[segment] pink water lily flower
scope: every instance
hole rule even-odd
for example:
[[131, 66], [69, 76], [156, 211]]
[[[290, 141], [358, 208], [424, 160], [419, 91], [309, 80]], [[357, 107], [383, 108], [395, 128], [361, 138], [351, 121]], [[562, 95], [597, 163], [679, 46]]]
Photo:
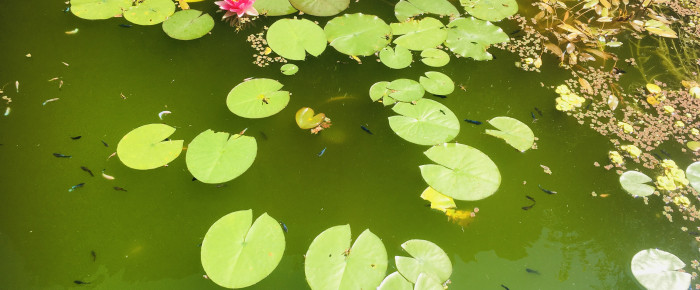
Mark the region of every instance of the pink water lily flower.
[[221, 1], [217, 1], [213, 3], [217, 4], [222, 10], [227, 11], [223, 18], [227, 18], [232, 16], [237, 13], [238, 18], [246, 14], [253, 16], [257, 16], [258, 12], [253, 6], [255, 0], [225, 0]]

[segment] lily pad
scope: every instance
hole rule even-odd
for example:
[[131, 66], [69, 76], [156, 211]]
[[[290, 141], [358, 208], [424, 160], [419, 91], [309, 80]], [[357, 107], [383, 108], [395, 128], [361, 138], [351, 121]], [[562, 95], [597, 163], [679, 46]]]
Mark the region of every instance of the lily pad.
[[412, 257], [395, 256], [395, 261], [398, 271], [409, 281], [413, 283], [417, 282], [421, 273], [432, 275], [438, 279], [438, 284], [446, 281], [452, 273], [452, 265], [450, 260], [446, 253], [438, 246], [430, 241], [413, 239], [406, 242], [401, 245], [404, 250], [409, 253]]
[[117, 146], [117, 155], [124, 165], [131, 168], [141, 170], [153, 169], [168, 164], [181, 154], [183, 146], [183, 140], [166, 140], [176, 129], [164, 124], [148, 124], [137, 128], [126, 134], [120, 141]]
[[201, 248], [201, 263], [210, 280], [223, 287], [230, 288], [241, 288], [250, 286], [257, 283], [269, 275], [277, 266], [283, 256], [285, 248], [285, 239], [284, 234], [279, 224], [276, 220], [264, 213], [252, 223], [252, 210], [244, 210], [228, 214], [218, 220], [210, 227], [205, 236]]
[[142, 25], [154, 25], [163, 22], [175, 12], [175, 3], [171, 0], [145, 0], [132, 7], [125, 11], [123, 15], [126, 20], [135, 24]]
[[398, 272], [393, 272], [384, 279], [377, 289], [378, 290], [413, 290], [412, 283], [408, 281]]
[[401, 0], [395, 6], [395, 15], [398, 21], [402, 22], [407, 20], [415, 16], [420, 15], [426, 12], [418, 8], [414, 5], [407, 1]]
[[411, 102], [416, 101], [422, 98], [425, 92], [424, 88], [420, 84], [420, 83], [413, 80], [407, 79], [397, 79], [388, 84], [387, 87], [390, 91], [390, 96], [394, 99], [398, 101], [405, 102]]
[[271, 25], [268, 30], [266, 37], [269, 47], [276, 53], [285, 58], [295, 60], [304, 60], [306, 56], [306, 52], [314, 56], [320, 55], [325, 49], [327, 44], [325, 34], [322, 28], [310, 20], [304, 19], [280, 19]]
[[685, 263], [673, 254], [657, 249], [647, 249], [639, 252], [631, 259], [631, 270], [636, 279], [647, 289], [680, 290], [688, 289], [691, 283], [692, 276], [688, 273], [678, 271], [685, 266]]
[[420, 166], [422, 176], [427, 183], [434, 189], [443, 194], [458, 200], [480, 200], [490, 196], [496, 192], [500, 184], [501, 180], [500, 172], [494, 162], [486, 155], [480, 151], [472, 147], [466, 145], [455, 143], [447, 143], [434, 146], [425, 152], [428, 158], [440, 165], [432, 164], [424, 165]]
[[532, 148], [535, 140], [535, 137], [533, 132], [527, 125], [520, 121], [509, 117], [495, 117], [488, 121], [492, 126], [494, 126], [497, 130], [486, 129], [486, 133], [492, 136], [503, 139], [507, 143], [522, 152]]
[[417, 279], [414, 290], [444, 290], [444, 288], [441, 283], [436, 280], [434, 275], [432, 275], [424, 273], [420, 273]]
[[489, 60], [493, 58], [486, 50], [490, 45], [509, 41], [508, 35], [500, 28], [487, 21], [480, 20], [473, 18], [459, 18], [454, 20], [447, 25], [448, 29], [447, 39], [445, 43], [448, 48], [455, 53], [465, 57], [469, 57], [478, 60]]
[[421, 52], [421, 57], [422, 57], [421, 61], [425, 64], [429, 66], [436, 67], [440, 67], [444, 66], [448, 64], [450, 60], [450, 56], [444, 51], [440, 49], [434, 48], [429, 48]]
[[70, 0], [71, 7], [70, 11], [77, 17], [90, 20], [107, 19], [114, 17], [116, 15], [121, 15], [123, 10], [129, 8], [132, 4], [132, 0]]
[[428, 13], [440, 15], [453, 16], [457, 16], [460, 14], [456, 7], [446, 0], [407, 0], [416, 7]]
[[291, 14], [297, 12], [297, 9], [294, 8], [288, 0], [256, 0], [253, 6], [259, 13], [260, 15], [273, 16], [281, 16]]
[[396, 100], [389, 95], [392, 91], [388, 87], [390, 82], [383, 81], [375, 83], [371, 86], [369, 91], [370, 97], [374, 102], [381, 100], [385, 107], [386, 106], [392, 105], [396, 103]]
[[690, 185], [697, 191], [700, 191], [700, 160], [699, 162], [695, 162], [688, 166], [686, 170], [686, 176], [689, 181]]
[[412, 56], [411, 52], [407, 49], [401, 46], [397, 46], [393, 49], [390, 47], [386, 47], [381, 50], [379, 54], [380, 59], [383, 64], [390, 68], [395, 69], [400, 69], [408, 67], [412, 62]]
[[317, 236], [311, 244], [306, 254], [305, 268], [306, 278], [311, 289], [375, 289], [383, 280], [387, 266], [387, 255], [386, 250], [380, 239], [367, 229], [359, 236], [351, 248], [351, 233], [349, 224], [329, 228]]
[[299, 69], [297, 65], [293, 64], [286, 64], [282, 66], [281, 69], [282, 74], [287, 75], [293, 75], [297, 73]]
[[447, 95], [451, 94], [454, 90], [455, 86], [453, 82], [450, 77], [442, 73], [433, 71], [425, 72], [426, 77], [421, 76], [419, 79], [420, 83], [424, 89], [428, 92], [432, 94], [439, 95]]
[[214, 21], [209, 14], [204, 14], [200, 11], [192, 9], [187, 10], [182, 10], [175, 13], [163, 23], [162, 28], [167, 35], [175, 39], [184, 40], [190, 40], [199, 38], [207, 34], [214, 26]]
[[435, 101], [427, 99], [420, 99], [415, 104], [407, 103], [397, 103], [392, 109], [401, 116], [393, 116], [389, 117], [389, 124], [392, 130], [400, 137], [412, 143], [422, 145], [433, 145], [450, 141], [458, 135], [460, 128], [459, 121], [452, 111], [445, 106]]
[[398, 23], [393, 23], [390, 25], [393, 35], [401, 35], [393, 41], [397, 45], [405, 47], [411, 50], [417, 50], [419, 51], [437, 47], [445, 41], [447, 37], [447, 32], [444, 25], [438, 19], [427, 17], [420, 20], [414, 20]]
[[250, 80], [239, 84], [231, 90], [227, 97], [227, 105], [230, 111], [239, 116], [246, 118], [264, 118], [276, 114], [287, 106], [290, 98], [289, 92], [279, 90], [284, 86], [277, 81], [263, 78]]
[[232, 136], [225, 132], [215, 132], [211, 130], [206, 130], [193, 139], [189, 145], [186, 155], [186, 161], [187, 167], [191, 174], [198, 180], [204, 183], [217, 184], [229, 181], [237, 177], [243, 173], [252, 165], [257, 153], [257, 144], [255, 138], [236, 134]]
[[349, 6], [350, 0], [289, 0], [290, 3], [297, 9], [307, 14], [317, 16], [330, 16], [335, 15], [346, 9]]
[[625, 191], [632, 195], [641, 196], [648, 196], [654, 193], [655, 187], [644, 183], [652, 182], [652, 178], [640, 172], [636, 171], [627, 171], [622, 174], [619, 179], [620, 183]]
[[518, 12], [518, 3], [514, 0], [460, 0], [461, 5], [464, 7], [466, 12], [475, 17], [483, 20], [492, 21], [499, 21], [515, 14]]
[[298, 126], [302, 129], [309, 129], [314, 128], [320, 125], [326, 117], [324, 113], [321, 113], [314, 115], [314, 110], [308, 107], [304, 107], [299, 109], [295, 115], [295, 119]]
[[388, 45], [391, 39], [391, 28], [381, 19], [376, 16], [358, 13], [356, 14], [347, 14], [334, 18], [327, 23], [324, 29], [328, 42], [338, 51], [345, 54], [355, 56], [366, 56], [371, 55], [380, 50]]

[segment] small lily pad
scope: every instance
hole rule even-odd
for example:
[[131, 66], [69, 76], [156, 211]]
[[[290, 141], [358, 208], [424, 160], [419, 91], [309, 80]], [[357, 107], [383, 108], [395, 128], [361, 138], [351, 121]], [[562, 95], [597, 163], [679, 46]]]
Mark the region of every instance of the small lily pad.
[[424, 88], [420, 84], [420, 83], [413, 80], [407, 79], [397, 79], [388, 84], [387, 88], [390, 90], [390, 96], [394, 99], [398, 101], [405, 102], [409, 102], [416, 101], [422, 98], [425, 92]]
[[447, 32], [444, 25], [438, 19], [427, 17], [420, 20], [414, 20], [398, 23], [393, 23], [390, 25], [393, 35], [401, 35], [393, 41], [397, 45], [405, 47], [411, 50], [423, 50], [436, 47], [444, 42], [447, 37]]
[[287, 106], [290, 98], [289, 92], [279, 90], [284, 86], [277, 81], [263, 78], [250, 80], [239, 84], [231, 90], [227, 97], [226, 103], [230, 111], [239, 116], [246, 118], [264, 118], [276, 114]]
[[195, 137], [189, 145], [186, 155], [186, 161], [187, 167], [191, 174], [198, 180], [204, 183], [217, 184], [229, 181], [239, 176], [243, 173], [252, 165], [257, 153], [257, 144], [255, 138], [236, 134], [232, 136], [225, 132], [215, 132], [211, 130], [206, 130]]
[[295, 117], [296, 122], [298, 126], [302, 129], [309, 129], [314, 128], [320, 125], [326, 117], [324, 113], [321, 113], [314, 115], [314, 110], [307, 107], [303, 107], [296, 112]]
[[641, 196], [648, 196], [654, 193], [656, 187], [646, 184], [647, 183], [652, 182], [652, 178], [640, 172], [636, 171], [627, 171], [622, 174], [619, 179], [620, 183], [625, 191], [632, 195]]
[[444, 51], [440, 49], [434, 48], [429, 48], [421, 52], [421, 57], [422, 57], [421, 61], [425, 64], [429, 66], [436, 67], [440, 67], [444, 66], [448, 64], [450, 60], [450, 56]]
[[690, 184], [696, 191], [700, 191], [700, 161], [693, 163], [687, 167], [686, 172], [686, 176], [689, 181]]
[[205, 236], [201, 248], [201, 263], [209, 279], [220, 286], [228, 288], [242, 288], [254, 285], [266, 277], [276, 268], [283, 256], [285, 248], [285, 238], [282, 229], [277, 221], [265, 213], [252, 222], [252, 210], [246, 210], [229, 213], [218, 220], [210, 227]]
[[640, 284], [649, 289], [680, 290], [688, 289], [691, 283], [692, 276], [688, 273], [680, 271], [685, 265], [683, 261], [671, 253], [656, 249], [647, 249], [639, 252], [631, 259], [631, 270], [634, 276]]
[[259, 13], [260, 15], [273, 16], [279, 16], [288, 15], [297, 12], [297, 9], [294, 8], [288, 0], [256, 0], [253, 6]]
[[209, 14], [204, 14], [200, 11], [192, 9], [178, 11], [174, 14], [163, 23], [162, 27], [165, 33], [172, 38], [180, 40], [190, 40], [199, 38], [207, 34], [214, 26], [214, 21]]
[[128, 21], [140, 25], [154, 25], [163, 22], [175, 12], [175, 3], [171, 0], [145, 0], [123, 12], [124, 18]]
[[459, 18], [454, 20], [447, 25], [448, 29], [447, 39], [445, 43], [448, 48], [455, 53], [465, 57], [469, 57], [478, 60], [489, 60], [494, 57], [485, 50], [492, 44], [501, 43], [510, 41], [508, 35], [500, 28], [487, 21], [480, 20], [473, 18]]
[[377, 289], [378, 290], [413, 290], [412, 283], [408, 281], [398, 272], [393, 272], [384, 279]]
[[421, 273], [432, 275], [438, 279], [438, 285], [448, 279], [452, 273], [452, 265], [450, 260], [446, 253], [438, 246], [430, 241], [422, 240], [409, 240], [400, 246], [413, 257], [408, 257], [396, 256], [395, 259], [397, 269], [407, 280], [413, 283], [417, 282]]
[[513, 118], [507, 117], [495, 117], [488, 121], [492, 126], [494, 126], [497, 130], [486, 129], [486, 133], [492, 136], [503, 139], [507, 143], [522, 152], [532, 148], [535, 138], [533, 131], [528, 126], [522, 122]]
[[311, 289], [375, 289], [382, 281], [386, 272], [388, 262], [386, 250], [380, 239], [367, 229], [360, 234], [351, 247], [351, 234], [349, 225], [342, 225], [329, 228], [317, 236], [311, 244], [306, 254], [305, 271], [307, 281]]
[[433, 71], [425, 72], [426, 77], [421, 76], [419, 79], [420, 83], [426, 91], [432, 94], [439, 95], [447, 95], [451, 94], [454, 90], [455, 86], [453, 81], [446, 75], [442, 73]]
[[444, 288], [440, 282], [438, 281], [434, 275], [432, 275], [424, 273], [420, 273], [417, 279], [414, 289], [419, 290], [444, 290]]
[[390, 47], [386, 47], [381, 50], [379, 54], [380, 59], [383, 64], [390, 68], [395, 69], [400, 69], [408, 67], [412, 62], [412, 56], [411, 52], [407, 49], [401, 46], [397, 46], [393, 49]]
[[415, 16], [420, 15], [426, 12], [407, 1], [401, 0], [395, 6], [395, 15], [398, 21], [402, 22], [407, 20]]
[[391, 97], [390, 94], [393, 90], [388, 89], [390, 82], [382, 81], [383, 82], [378, 82], [372, 85], [369, 92], [372, 101], [377, 101], [382, 100], [383, 105], [386, 106], [392, 105], [396, 103], [396, 100]]
[[401, 115], [389, 117], [389, 124], [392, 130], [400, 137], [412, 143], [422, 145], [433, 145], [448, 142], [455, 138], [459, 132], [460, 128], [459, 121], [452, 111], [445, 106], [435, 101], [427, 99], [420, 99], [415, 104], [407, 103], [397, 103], [393, 108], [394, 111]]
[[123, 10], [128, 8], [133, 4], [132, 0], [70, 0], [71, 7], [70, 11], [77, 17], [90, 20], [107, 19], [114, 17], [116, 15], [121, 15]]
[[337, 50], [342, 53], [353, 56], [367, 56], [379, 51], [388, 45], [391, 39], [391, 28], [381, 19], [376, 16], [358, 13], [356, 14], [347, 14], [334, 18], [327, 23], [324, 29], [328, 42]]
[[686, 147], [691, 150], [693, 151], [697, 151], [700, 150], [700, 142], [696, 141], [690, 141], [686, 143]]
[[518, 12], [518, 3], [514, 0], [460, 0], [461, 5], [464, 6], [466, 12], [475, 17], [483, 20], [492, 21], [499, 21], [515, 14]]
[[416, 7], [428, 13], [440, 15], [451, 16], [457, 16], [460, 14], [457, 8], [453, 5], [447, 0], [407, 0]]
[[270, 48], [276, 53], [285, 58], [295, 60], [304, 60], [306, 56], [306, 52], [314, 56], [320, 55], [325, 49], [327, 44], [325, 34], [322, 28], [310, 20], [304, 19], [280, 19], [271, 25], [267, 31], [266, 39]]
[[137, 128], [126, 134], [119, 142], [117, 146], [117, 155], [124, 165], [131, 168], [141, 170], [153, 169], [167, 164], [177, 158], [182, 151], [183, 145], [183, 140], [171, 140], [166, 139], [173, 134], [176, 129], [164, 124], [148, 124]]
[[297, 65], [293, 64], [286, 64], [282, 66], [281, 69], [282, 74], [287, 75], [293, 75], [297, 73], [299, 69], [299, 68]]
[[349, 6], [350, 0], [289, 0], [290, 3], [297, 9], [307, 14], [315, 16], [330, 16], [335, 15], [345, 10]]
[[466, 145], [455, 143], [446, 143], [434, 146], [425, 152], [426, 156], [439, 165], [433, 164], [424, 165], [420, 166], [422, 176], [427, 183], [434, 189], [443, 194], [458, 200], [480, 200], [490, 196], [495, 193], [500, 185], [501, 179], [500, 173], [496, 165], [487, 155], [476, 149]]

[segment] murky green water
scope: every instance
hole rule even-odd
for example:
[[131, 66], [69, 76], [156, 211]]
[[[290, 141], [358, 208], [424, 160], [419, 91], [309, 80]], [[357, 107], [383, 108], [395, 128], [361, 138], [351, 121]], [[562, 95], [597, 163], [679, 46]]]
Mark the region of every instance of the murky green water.
[[[459, 208], [481, 208], [474, 222], [464, 228], [448, 222], [442, 213], [429, 209], [419, 195], [426, 186], [417, 166], [431, 162], [422, 154], [428, 147], [411, 144], [396, 136], [387, 125], [391, 110], [369, 100], [367, 92], [372, 83], [402, 77], [416, 79], [431, 68], [415, 62], [410, 69], [394, 71], [369, 58], [361, 65], [329, 48], [320, 57], [297, 63], [301, 71], [293, 77], [279, 74], [279, 64], [260, 69], [251, 62], [253, 51], [245, 41], [248, 34], [259, 32], [268, 20], [259, 20], [255, 26], [240, 34], [218, 22], [211, 35], [188, 43], [168, 38], [158, 26], [122, 28], [124, 20], [84, 21], [64, 12], [62, 0], [37, 6], [15, 1], [0, 2], [3, 51], [0, 55], [0, 82], [13, 102], [11, 115], [0, 118], [0, 283], [5, 289], [72, 288], [74, 279], [92, 283], [81, 286], [108, 289], [216, 289], [217, 285], [203, 278], [199, 244], [210, 225], [225, 213], [252, 208], [255, 216], [266, 212], [289, 227], [286, 251], [279, 268], [252, 289], [307, 289], [302, 258], [313, 238], [328, 227], [350, 223], [355, 236], [367, 227], [382, 239], [390, 257], [403, 254], [399, 244], [415, 238], [433, 241], [449, 254], [454, 266], [451, 289], [502, 289], [500, 284], [516, 289], [640, 289], [629, 269], [629, 261], [639, 250], [656, 247], [674, 253], [687, 262], [696, 258], [698, 245], [661, 215], [660, 199], [652, 197], [649, 206], [623, 192], [614, 173], [592, 166], [595, 160], [603, 162], [611, 147], [606, 140], [553, 108], [554, 93], [539, 84], [558, 85], [567, 74], [546, 62], [543, 74], [529, 73], [513, 68], [514, 56], [493, 49], [497, 59], [485, 63], [457, 58], [440, 70], [467, 88], [440, 100], [461, 118], [484, 120], [497, 116], [509, 116], [528, 123], [539, 139], [538, 148], [521, 154], [500, 140], [484, 134], [485, 127], [463, 123], [457, 142], [474, 146], [490, 156], [499, 167], [503, 180], [497, 194], [478, 202], [458, 202]], [[166, 109], [173, 112], [162, 121], [178, 129], [172, 138], [189, 141], [203, 130], [238, 132], [245, 128], [258, 140], [258, 157], [246, 173], [222, 187], [192, 182], [182, 155], [167, 167], [141, 172], [124, 167], [117, 158], [107, 159], [124, 133], [144, 124], [161, 122], [156, 114]], [[293, 95], [286, 109], [272, 117], [256, 120], [239, 118], [227, 110], [224, 99], [232, 87], [250, 76], [279, 79]], [[334, 125], [317, 136], [299, 129], [293, 121], [294, 112], [305, 105], [327, 114]], [[353, 3], [347, 13], [362, 12], [392, 20], [393, 4], [383, 1]], [[534, 196], [538, 203], [528, 212], [520, 208], [531, 203], [524, 195]], [[545, 115], [532, 124], [533, 107], [541, 108]], [[536, 184], [558, 191], [558, 195], [545, 195]], [[117, 178], [112, 181], [98, 177], [102, 169]], [[366, 123], [375, 135], [364, 133], [358, 125]], [[57, 82], [46, 81], [57, 76], [65, 81], [60, 91]], [[70, 186], [85, 182], [84, 188], [68, 193]], [[55, 152], [74, 156], [68, 160], [51, 156]], [[591, 192], [612, 194], [606, 198], [592, 198]], [[553, 175], [545, 175], [539, 164], [551, 167]], [[97, 176], [91, 177], [79, 167], [88, 166]], [[80, 28], [76, 35], [66, 35], [64, 31]], [[675, 158], [682, 168], [691, 161]], [[526, 273], [525, 268], [536, 269], [540, 274]], [[61, 99], [41, 106], [49, 98]], [[114, 191], [114, 185], [129, 191]], [[325, 155], [316, 156], [326, 146]], [[391, 261], [388, 273], [395, 269]]]

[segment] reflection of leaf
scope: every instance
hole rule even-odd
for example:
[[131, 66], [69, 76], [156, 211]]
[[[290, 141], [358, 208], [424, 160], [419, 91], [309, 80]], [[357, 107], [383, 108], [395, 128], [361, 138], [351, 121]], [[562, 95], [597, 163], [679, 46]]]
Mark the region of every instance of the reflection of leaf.
[[389, 44], [391, 37], [391, 29], [383, 20], [373, 15], [367, 15], [359, 13], [357, 14], [347, 14], [336, 17], [329, 21], [324, 28], [327, 39], [331, 46], [340, 52], [348, 55], [357, 56], [366, 56], [371, 55], [380, 50]]
[[103, 19], [108, 19], [120, 14], [126, 9], [132, 5], [132, 0], [70, 0], [71, 7], [70, 11], [76, 16], [80, 18], [92, 20]]
[[450, 276], [452, 272], [452, 267], [450, 259], [444, 251], [438, 246], [430, 241], [413, 239], [406, 242], [400, 246], [413, 257], [408, 257], [396, 256], [395, 259], [397, 270], [409, 281], [415, 284], [421, 273], [432, 275], [437, 279], [438, 283], [445, 282]]
[[306, 19], [280, 19], [271, 25], [267, 31], [266, 37], [269, 47], [276, 53], [285, 58], [295, 60], [304, 60], [306, 56], [306, 52], [314, 56], [320, 55], [325, 49], [327, 45], [323, 29], [313, 22]]
[[142, 25], [154, 25], [163, 22], [175, 12], [175, 3], [171, 0], [145, 0], [131, 7], [123, 13], [125, 19], [135, 24]]
[[227, 182], [237, 177], [246, 171], [252, 165], [257, 153], [257, 146], [255, 138], [248, 136], [243, 136], [236, 134], [231, 136], [225, 132], [215, 132], [211, 130], [206, 130], [193, 139], [189, 145], [186, 155], [186, 163], [188, 169], [196, 179], [204, 183], [211, 183], [213, 184]]
[[131, 168], [140, 170], [153, 169], [167, 164], [179, 156], [182, 151], [183, 140], [164, 140], [174, 133], [175, 128], [162, 124], [148, 124], [137, 128], [126, 134], [120, 141], [117, 146], [117, 154], [122, 163]]
[[331, 16], [339, 13], [344, 10], [349, 6], [350, 0], [289, 0], [290, 3], [297, 9], [307, 14], [317, 16]]
[[420, 196], [423, 199], [431, 202], [431, 208], [439, 210], [445, 212], [449, 209], [457, 207], [453, 199], [440, 193], [431, 187], [429, 187], [424, 190]]
[[397, 103], [392, 109], [401, 116], [389, 116], [389, 124], [392, 130], [402, 138], [412, 143], [423, 145], [433, 145], [450, 141], [459, 134], [460, 126], [459, 121], [452, 111], [445, 106], [435, 101], [427, 99], [419, 99], [416, 104], [404, 103]]
[[400, 69], [408, 67], [412, 62], [412, 56], [411, 52], [407, 49], [401, 46], [397, 46], [393, 49], [390, 47], [386, 47], [381, 50], [379, 54], [380, 59], [383, 64], [390, 68], [395, 69]]
[[284, 86], [275, 80], [267, 79], [253, 79], [239, 84], [230, 91], [227, 97], [226, 103], [230, 111], [239, 116], [246, 118], [264, 118], [276, 114], [287, 106], [290, 98], [289, 92], [279, 90]]
[[413, 288], [411, 282], [407, 281], [399, 272], [393, 272], [385, 278], [377, 289], [378, 290], [412, 290]]
[[655, 187], [644, 183], [652, 182], [652, 179], [646, 175], [640, 172], [636, 171], [627, 171], [620, 176], [619, 180], [624, 190], [633, 195], [640, 196], [648, 196], [654, 193]]
[[487, 129], [485, 133], [504, 140], [519, 151], [523, 152], [529, 149], [533, 146], [535, 138], [533, 131], [525, 124], [515, 119], [508, 117], [496, 117], [488, 121], [488, 122], [498, 130]]
[[672, 254], [658, 249], [647, 249], [639, 252], [631, 259], [631, 270], [636, 279], [645, 287], [649, 289], [680, 290], [688, 289], [691, 283], [692, 275], [679, 271], [686, 265], [679, 258]]
[[210, 15], [206, 14], [202, 14], [202, 12], [197, 10], [190, 9], [188, 10], [182, 10], [175, 13], [164, 22], [162, 26], [165, 33], [172, 38], [180, 40], [190, 40], [199, 38], [207, 34], [214, 26], [214, 21]]

